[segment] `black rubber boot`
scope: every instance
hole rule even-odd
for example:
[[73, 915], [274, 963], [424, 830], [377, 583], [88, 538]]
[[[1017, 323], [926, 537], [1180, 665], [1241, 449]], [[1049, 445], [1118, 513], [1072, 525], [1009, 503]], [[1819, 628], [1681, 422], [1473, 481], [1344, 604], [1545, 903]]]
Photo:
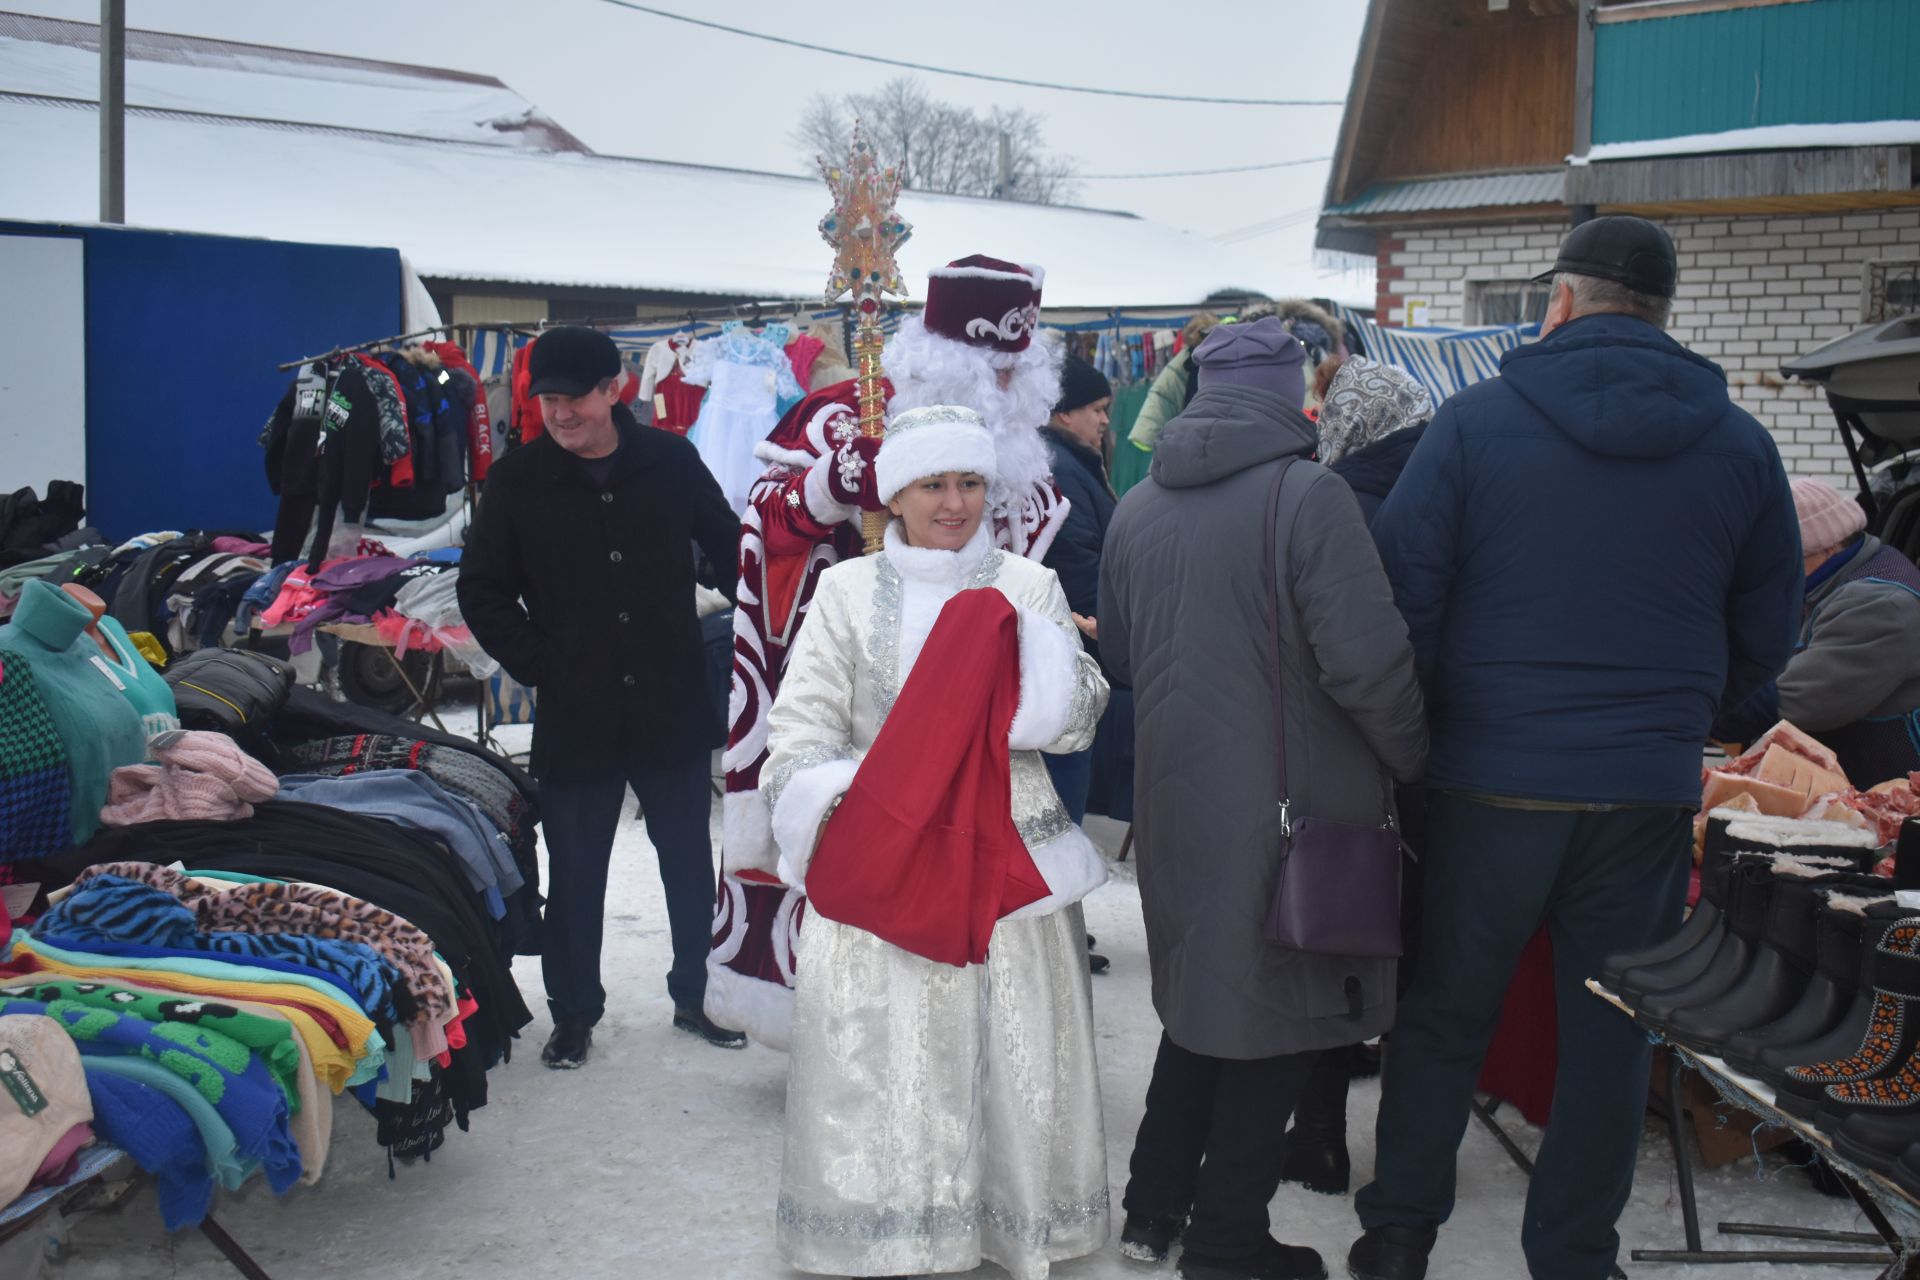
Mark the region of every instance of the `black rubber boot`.
[[1791, 1011], [1812, 981], [1816, 957], [1816, 921], [1821, 908], [1820, 877], [1803, 864], [1786, 859], [1776, 864], [1768, 911], [1760, 933], [1755, 962], [1733, 987], [1716, 999], [1694, 1009], [1681, 1009], [1667, 1027], [1667, 1038], [1698, 1052], [1719, 1055], [1727, 1039], [1748, 1029], [1768, 1025]]
[[1847, 1115], [1830, 1133], [1835, 1148], [1844, 1158], [1889, 1176], [1905, 1151], [1920, 1141], [1920, 1106], [1902, 1110], [1890, 1110], [1879, 1114], [1857, 1111]]
[[1428, 1258], [1437, 1239], [1437, 1228], [1391, 1224], [1367, 1230], [1351, 1248], [1348, 1257], [1348, 1271], [1353, 1280], [1424, 1280], [1428, 1267]]
[[1733, 863], [1725, 916], [1725, 929], [1713, 957], [1696, 978], [1676, 986], [1646, 992], [1635, 1010], [1642, 1022], [1663, 1031], [1679, 1011], [1704, 1006], [1732, 988], [1754, 962], [1757, 943], [1765, 921], [1772, 891], [1772, 859], [1761, 855], [1741, 855]]
[[1154, 1263], [1164, 1262], [1173, 1243], [1179, 1239], [1185, 1229], [1185, 1219], [1172, 1217], [1149, 1217], [1128, 1213], [1124, 1222], [1119, 1245], [1120, 1254], [1133, 1260]]
[[[1861, 965], [1860, 951], [1866, 901], [1848, 895], [1826, 893], [1815, 919], [1815, 973], [1799, 1001], [1782, 1018], [1727, 1038], [1720, 1054], [1732, 1069], [1747, 1076], [1759, 1076], [1758, 1054], [1768, 1047], [1801, 1044], [1821, 1038], [1840, 1024], [1854, 1001]], [[1845, 897], [1860, 907], [1856, 910], [1831, 904]]]
[[1355, 1045], [1327, 1051], [1314, 1066], [1295, 1106], [1293, 1125], [1286, 1134], [1281, 1181], [1304, 1185], [1309, 1191], [1330, 1195], [1345, 1195], [1350, 1187], [1351, 1173], [1347, 1139], [1347, 1104], [1353, 1057], [1363, 1046]]
[[[1602, 961], [1601, 983], [1632, 1006], [1646, 989], [1676, 984], [1698, 974], [1698, 968], [1672, 968], [1673, 963], [1718, 935], [1725, 900], [1729, 860], [1725, 845], [1725, 832], [1733, 814], [1719, 809], [1710, 814], [1703, 849], [1700, 898], [1677, 931], [1658, 945], [1633, 952], [1619, 953]], [[1697, 960], [1701, 969], [1711, 957], [1711, 949]], [[1660, 971], [1657, 977], [1650, 972], [1636, 974], [1635, 971]]]
[[1198, 1254], [1191, 1249], [1184, 1250], [1178, 1265], [1178, 1273], [1187, 1280], [1325, 1280], [1328, 1273], [1321, 1255], [1311, 1248], [1284, 1244], [1269, 1237], [1258, 1252], [1246, 1257], [1229, 1258]]

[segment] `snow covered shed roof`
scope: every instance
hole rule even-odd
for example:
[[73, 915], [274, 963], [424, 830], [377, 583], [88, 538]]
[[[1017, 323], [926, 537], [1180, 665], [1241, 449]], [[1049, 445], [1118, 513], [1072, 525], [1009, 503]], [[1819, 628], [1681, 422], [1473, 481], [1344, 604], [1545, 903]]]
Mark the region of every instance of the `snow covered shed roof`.
[[[126, 100], [129, 105], [259, 120], [281, 120], [391, 131], [423, 137], [546, 150], [587, 152], [586, 145], [518, 93], [494, 77], [443, 69], [129, 28], [126, 33]], [[99, 96], [99, 25], [0, 11], [0, 90], [92, 102]]]
[[[170, 110], [128, 109], [126, 148], [127, 222], [139, 226], [291, 240], [398, 247], [423, 277], [780, 298], [818, 297], [832, 259], [816, 228], [831, 199], [822, 182], [808, 178], [570, 152], [559, 152]], [[1126, 214], [907, 192], [898, 206], [915, 230], [900, 256], [904, 276], [919, 297], [930, 267], [980, 251], [1047, 267], [1047, 307], [1192, 305], [1218, 292], [1250, 289], [1252, 272], [1229, 250], [1196, 236]], [[8, 180], [0, 191], [0, 217], [56, 222], [91, 221], [98, 215], [97, 104], [8, 91], [0, 78], [0, 135], [8, 139]]]

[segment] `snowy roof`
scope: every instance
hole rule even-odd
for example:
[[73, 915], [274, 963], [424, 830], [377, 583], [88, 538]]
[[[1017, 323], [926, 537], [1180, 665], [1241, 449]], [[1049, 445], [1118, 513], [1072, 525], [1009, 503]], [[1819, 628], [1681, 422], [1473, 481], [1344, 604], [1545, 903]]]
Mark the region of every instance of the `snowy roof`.
[[1568, 156], [1570, 165], [1619, 160], [1737, 151], [1884, 146], [1895, 146], [1920, 143], [1920, 122], [1912, 119], [1818, 124], [1784, 124], [1692, 135], [1591, 145], [1586, 157]]
[[[494, 76], [135, 29], [126, 31], [126, 100], [128, 104], [259, 120], [288, 120], [496, 145], [582, 152], [589, 148]], [[95, 102], [99, 92], [99, 26], [0, 11], [0, 90]]]
[[[130, 109], [126, 124], [126, 206], [128, 223], [153, 228], [399, 248], [423, 277], [789, 298], [820, 296], [832, 255], [816, 229], [831, 200], [820, 180], [581, 153], [559, 153], [297, 124], [238, 121], [213, 115]], [[1256, 288], [1255, 272], [1231, 250], [1202, 238], [1126, 214], [907, 192], [898, 204], [915, 231], [900, 253], [902, 272], [918, 297], [931, 267], [976, 251], [1046, 266], [1048, 307], [1188, 305], [1221, 291]], [[97, 105], [0, 91], [0, 136], [7, 139], [7, 181], [0, 185], [0, 217], [57, 222], [92, 221], [98, 216]]]

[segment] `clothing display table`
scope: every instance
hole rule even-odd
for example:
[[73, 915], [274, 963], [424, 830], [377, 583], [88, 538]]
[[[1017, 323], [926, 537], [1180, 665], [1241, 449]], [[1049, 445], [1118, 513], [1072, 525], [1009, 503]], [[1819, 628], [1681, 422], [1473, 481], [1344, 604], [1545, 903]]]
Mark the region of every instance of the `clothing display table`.
[[[125, 1151], [108, 1143], [99, 1143], [81, 1152], [69, 1177], [59, 1185], [33, 1188], [0, 1208], [0, 1262], [10, 1241], [34, 1229], [48, 1214], [69, 1204], [88, 1190], [143, 1175]], [[243, 1248], [209, 1215], [198, 1225], [204, 1235], [246, 1280], [271, 1280], [268, 1275]]]
[[[1703, 1246], [1686, 1130], [1680, 1108], [1669, 1105], [1668, 1119], [1686, 1239], [1685, 1250], [1633, 1249], [1630, 1256], [1635, 1262], [1856, 1264], [1881, 1266], [1877, 1280], [1920, 1280], [1920, 1204], [1889, 1178], [1859, 1166], [1837, 1152], [1830, 1138], [1814, 1126], [1778, 1110], [1770, 1086], [1737, 1073], [1718, 1057], [1695, 1053], [1649, 1030], [1648, 1034], [1669, 1047], [1668, 1098], [1679, 1099], [1682, 1068], [1691, 1068], [1731, 1103], [1759, 1115], [1768, 1124], [1783, 1127], [1812, 1146], [1873, 1226], [1873, 1234], [1731, 1222], [1718, 1223], [1719, 1233], [1832, 1244], [1880, 1246], [1879, 1251], [1745, 1250], [1707, 1250]], [[1587, 989], [1632, 1017], [1634, 1012], [1595, 979], [1587, 981]]]

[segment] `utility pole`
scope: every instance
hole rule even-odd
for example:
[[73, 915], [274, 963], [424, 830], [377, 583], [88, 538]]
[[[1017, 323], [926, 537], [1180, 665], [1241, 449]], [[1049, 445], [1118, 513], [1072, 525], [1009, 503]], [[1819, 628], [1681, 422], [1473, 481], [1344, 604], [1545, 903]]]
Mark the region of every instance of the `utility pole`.
[[1011, 147], [1010, 134], [1004, 129], [1000, 129], [997, 136], [997, 180], [994, 196], [999, 199], [1011, 199], [1013, 190]]
[[125, 0], [101, 0], [100, 45], [100, 170], [99, 174], [100, 222], [112, 224], [125, 223]]

